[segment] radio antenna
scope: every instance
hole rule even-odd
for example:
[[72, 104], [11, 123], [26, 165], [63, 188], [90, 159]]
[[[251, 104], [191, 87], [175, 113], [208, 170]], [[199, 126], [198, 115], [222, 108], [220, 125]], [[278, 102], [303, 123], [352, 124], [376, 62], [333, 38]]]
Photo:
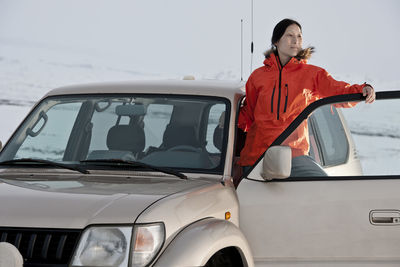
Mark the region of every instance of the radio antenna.
[[250, 69], [250, 73], [252, 73], [253, 58], [254, 46], [253, 38], [254, 26], [254, 0], [252, 0], [251, 3], [251, 54]]
[[241, 81], [243, 81], [243, 19], [241, 19]]

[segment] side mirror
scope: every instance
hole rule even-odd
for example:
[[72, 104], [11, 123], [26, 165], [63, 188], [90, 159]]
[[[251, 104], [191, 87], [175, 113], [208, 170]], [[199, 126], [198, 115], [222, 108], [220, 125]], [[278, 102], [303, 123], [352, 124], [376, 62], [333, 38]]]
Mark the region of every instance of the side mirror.
[[291, 173], [292, 157], [291, 148], [288, 146], [271, 146], [266, 152], [263, 159], [259, 162], [248, 176], [250, 178], [258, 180], [284, 179], [289, 177]]
[[292, 159], [291, 148], [288, 146], [274, 146], [269, 148], [266, 152], [262, 161], [263, 166], [261, 175], [263, 179], [267, 180], [278, 179], [284, 179], [289, 177], [291, 173], [291, 165]]

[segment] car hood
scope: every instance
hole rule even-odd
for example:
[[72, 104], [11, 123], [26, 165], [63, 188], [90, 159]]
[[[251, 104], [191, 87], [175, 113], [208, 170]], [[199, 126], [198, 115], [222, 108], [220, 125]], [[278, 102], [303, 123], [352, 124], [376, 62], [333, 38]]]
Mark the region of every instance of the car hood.
[[59, 228], [81, 229], [91, 224], [121, 224], [134, 223], [139, 214], [155, 201], [175, 193], [185, 191], [210, 183], [209, 181], [199, 179], [193, 180], [183, 180], [173, 177], [152, 177], [103, 175], [99, 176], [93, 175], [80, 176], [45, 174], [30, 175], [6, 174], [2, 173], [0, 177], [0, 226], [22, 227]]

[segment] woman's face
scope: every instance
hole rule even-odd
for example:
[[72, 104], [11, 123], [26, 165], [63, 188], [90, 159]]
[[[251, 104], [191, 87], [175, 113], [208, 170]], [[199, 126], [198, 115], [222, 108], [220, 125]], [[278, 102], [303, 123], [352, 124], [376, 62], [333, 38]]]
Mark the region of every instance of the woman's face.
[[293, 57], [297, 55], [298, 53], [302, 48], [302, 34], [301, 30], [296, 24], [292, 24], [286, 28], [286, 31], [277, 43], [275, 43], [276, 46], [280, 55], [280, 56], [289, 57]]

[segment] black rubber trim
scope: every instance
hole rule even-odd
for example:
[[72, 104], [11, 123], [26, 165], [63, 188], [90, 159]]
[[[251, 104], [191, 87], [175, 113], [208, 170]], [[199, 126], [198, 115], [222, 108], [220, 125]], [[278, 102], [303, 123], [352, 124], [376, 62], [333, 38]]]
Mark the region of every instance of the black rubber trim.
[[327, 182], [340, 181], [371, 180], [399, 180], [400, 176], [400, 175], [376, 175], [372, 176], [320, 176], [322, 177], [317, 176], [313, 176], [312, 179], [308, 177], [291, 177], [284, 179], [263, 180], [259, 180], [250, 178], [245, 178], [245, 179], [257, 182], [266, 183], [271, 183], [280, 182], [278, 183], [287, 182]]

